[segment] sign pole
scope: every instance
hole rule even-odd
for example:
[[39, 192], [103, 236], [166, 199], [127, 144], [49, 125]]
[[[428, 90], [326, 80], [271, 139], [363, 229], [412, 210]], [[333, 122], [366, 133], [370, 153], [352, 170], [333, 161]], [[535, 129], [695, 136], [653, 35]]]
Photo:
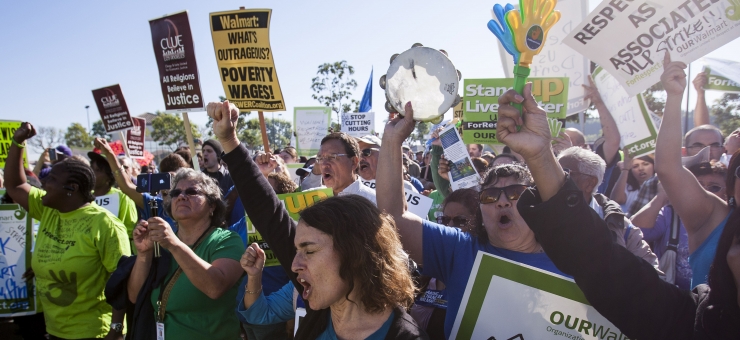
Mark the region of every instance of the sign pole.
[[270, 148], [266, 130], [266, 126], [264, 118], [264, 114], [263, 111], [258, 111], [259, 120], [261, 131], [262, 138], [264, 149], [266, 153], [270, 153]]
[[193, 168], [197, 171], [201, 171], [198, 162], [195, 148], [194, 139], [192, 134], [191, 125], [189, 119], [188, 112], [183, 112], [183, 117], [186, 135], [188, 145], [189, 145], [191, 156], [195, 160], [192, 162]]
[[119, 131], [120, 136], [125, 154], [126, 158], [130, 158], [130, 154], [129, 149], [127, 144], [127, 140], [124, 131]]

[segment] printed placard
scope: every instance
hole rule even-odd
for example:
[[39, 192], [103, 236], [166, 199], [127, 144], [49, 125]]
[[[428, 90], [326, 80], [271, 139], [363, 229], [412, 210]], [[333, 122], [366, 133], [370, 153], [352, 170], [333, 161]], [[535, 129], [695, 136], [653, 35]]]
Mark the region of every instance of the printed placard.
[[[569, 79], [568, 98], [566, 113], [569, 116], [586, 110], [590, 104], [586, 98], [582, 85], [587, 82], [587, 77], [590, 72], [590, 61], [584, 56], [562, 42], [565, 38], [577, 24], [584, 20], [588, 14], [588, 0], [558, 0], [555, 9], [560, 12], [561, 18], [548, 32], [547, 38], [543, 49], [540, 54], [535, 55], [530, 66], [530, 77], [565, 77]], [[513, 78], [513, 58], [498, 44], [502, 62], [507, 78]]]
[[[433, 203], [432, 199], [419, 193], [404, 187], [404, 195], [407, 203], [407, 207], [409, 212], [413, 213], [423, 219], [426, 219], [431, 208]], [[360, 178], [362, 184], [374, 190], [376, 189], [376, 180], [365, 180]]]
[[614, 325], [596, 311], [588, 302], [574, 281], [536, 268], [479, 251], [476, 258], [451, 334], [451, 339], [559, 339], [628, 339]]
[[648, 2], [611, 0], [604, 0], [587, 18], [573, 29], [563, 42], [602, 67], [620, 81], [628, 94], [635, 96], [661, 80], [664, 54], [669, 51], [672, 60], [687, 63], [694, 61], [740, 36], [740, 8], [735, 1], [711, 0], [678, 1], [674, 0], [653, 0]]
[[704, 87], [705, 90], [711, 90], [727, 92], [740, 93], [740, 62], [711, 58], [703, 58], [704, 66], [704, 70], [707, 74], [708, 82]]
[[127, 131], [126, 141], [129, 151], [130, 157], [138, 159], [144, 159], [144, 146], [146, 126], [146, 120], [142, 118], [132, 117], [133, 127]]
[[[308, 207], [322, 200], [333, 196], [333, 192], [331, 188], [325, 188], [301, 192], [276, 195], [283, 203], [291, 218], [297, 221], [300, 219], [299, 213]], [[265, 251], [266, 261], [265, 266], [280, 266], [279, 261], [261, 235], [256, 229], [249, 218], [247, 217], [246, 221], [247, 225], [248, 240], [248, 244], [256, 243]]]
[[195, 54], [195, 50], [187, 11], [178, 13], [155, 19], [149, 20], [155, 57], [157, 61], [162, 92], [166, 112], [199, 111], [204, 111], [204, 105], [199, 81], [199, 77]]
[[103, 123], [105, 129], [108, 133], [130, 129], [133, 125], [121, 88], [119, 84], [109, 86], [93, 90], [92, 93]]
[[646, 104], [641, 94], [634, 96], [629, 95], [617, 79], [600, 67], [598, 67], [593, 74], [593, 79], [598, 90], [605, 105], [615, 119], [621, 137], [620, 142], [620, 148], [627, 148], [632, 157], [638, 157], [653, 153], [655, 149], [657, 137], [657, 131]]
[[99, 206], [107, 210], [117, 217], [119, 216], [120, 204], [120, 199], [119, 194], [114, 192], [115, 193], [95, 197], [95, 203]]
[[[0, 120], [0, 169], [4, 169], [6, 161], [10, 147], [13, 141], [12, 139], [16, 130], [21, 126], [22, 122], [18, 121], [8, 121]], [[25, 147], [22, 151], [24, 168], [29, 168]]]
[[[514, 86], [514, 78], [502, 78], [500, 79], [464, 79], [464, 86], [465, 92], [463, 100], [463, 140], [465, 144], [500, 144], [496, 138], [496, 129], [499, 105], [498, 98]], [[528, 78], [533, 83], [532, 91], [536, 101], [547, 113], [548, 118], [565, 119], [568, 102], [569, 82], [568, 78]]]
[[22, 276], [31, 266], [31, 257], [33, 234], [31, 219], [26, 211], [19, 204], [5, 204], [0, 206], [0, 317], [11, 317], [36, 314], [36, 305], [35, 290], [33, 284], [27, 284]]
[[285, 104], [279, 83], [269, 39], [269, 32], [272, 9], [247, 9], [241, 10], [210, 13], [210, 21], [214, 47], [220, 76], [227, 99], [243, 112], [248, 112], [253, 110], [264, 111], [285, 111]]
[[348, 112], [341, 115], [342, 120], [341, 125], [341, 131], [353, 137], [361, 137], [370, 134], [374, 134], [375, 122], [375, 112], [363, 112], [359, 113], [355, 112]]
[[331, 120], [331, 109], [328, 107], [296, 107], [294, 110], [294, 116], [296, 140], [295, 146], [298, 154], [301, 155], [312, 156], [318, 154], [322, 138], [327, 135]]

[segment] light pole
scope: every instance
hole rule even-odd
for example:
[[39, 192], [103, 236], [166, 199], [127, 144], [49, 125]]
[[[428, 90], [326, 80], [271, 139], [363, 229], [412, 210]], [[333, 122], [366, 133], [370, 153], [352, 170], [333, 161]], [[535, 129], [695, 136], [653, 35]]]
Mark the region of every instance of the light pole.
[[89, 113], [89, 107], [91, 106], [87, 105], [85, 107], [87, 114], [88, 130], [88, 132], [89, 130], [91, 134], [92, 133], [90, 124]]

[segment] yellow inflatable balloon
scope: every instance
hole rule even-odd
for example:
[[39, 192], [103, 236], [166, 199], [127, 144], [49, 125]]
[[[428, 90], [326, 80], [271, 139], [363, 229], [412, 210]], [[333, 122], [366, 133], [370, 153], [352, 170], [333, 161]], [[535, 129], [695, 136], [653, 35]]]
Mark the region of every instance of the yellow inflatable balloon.
[[557, 0], [540, 0], [538, 5], [538, 0], [520, 0], [520, 10], [515, 9], [506, 13], [506, 20], [508, 25], [514, 36], [514, 40], [516, 47], [520, 53], [519, 66], [528, 67], [531, 63], [534, 56], [540, 52], [545, 43], [547, 34], [552, 26], [560, 19], [561, 15], [559, 11], [554, 11]]

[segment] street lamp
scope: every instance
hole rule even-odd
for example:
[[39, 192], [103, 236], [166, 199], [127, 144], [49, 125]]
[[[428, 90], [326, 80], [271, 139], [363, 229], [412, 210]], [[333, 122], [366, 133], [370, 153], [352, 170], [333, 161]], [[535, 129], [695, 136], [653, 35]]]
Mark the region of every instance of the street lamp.
[[87, 114], [88, 130], [91, 134], [91, 129], [89, 115], [89, 107], [91, 106], [87, 105], [85, 107]]

